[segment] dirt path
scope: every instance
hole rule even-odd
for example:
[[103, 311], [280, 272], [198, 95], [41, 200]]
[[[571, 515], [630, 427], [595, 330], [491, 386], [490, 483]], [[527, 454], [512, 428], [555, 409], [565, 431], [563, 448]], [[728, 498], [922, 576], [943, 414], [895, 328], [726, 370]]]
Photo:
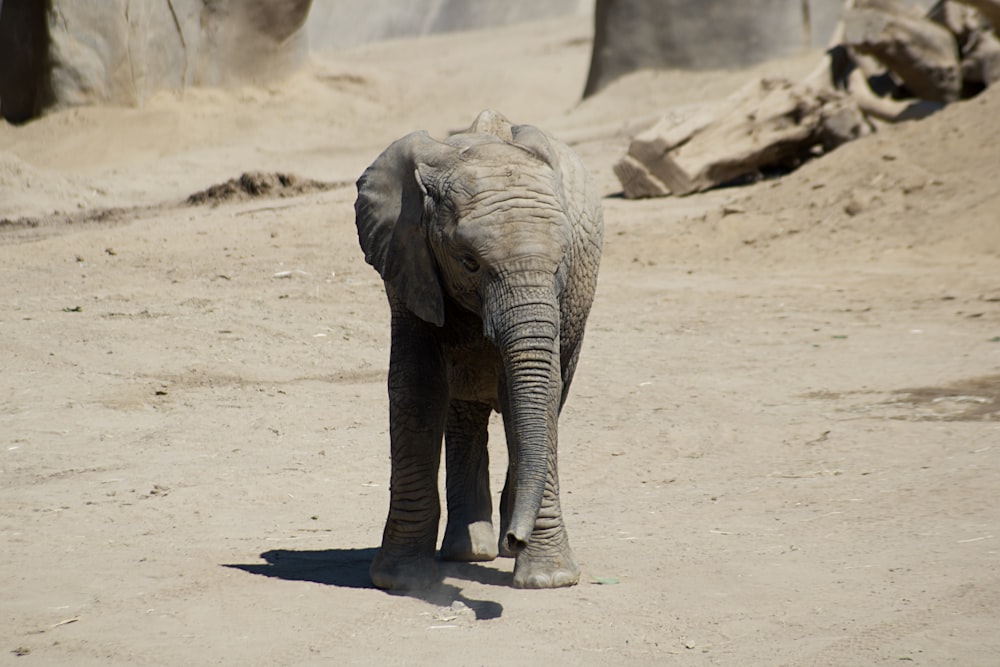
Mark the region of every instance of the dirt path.
[[[446, 566], [443, 585], [421, 596], [393, 596], [371, 588], [366, 571], [379, 539], [388, 496], [386, 374], [389, 319], [380, 284], [356, 245], [350, 181], [390, 141], [410, 129], [460, 127], [485, 106], [583, 138], [577, 146], [609, 194], [615, 188], [609, 165], [624, 151], [624, 137], [606, 131], [620, 117], [656, 111], [631, 97], [573, 106], [586, 68], [586, 23], [529, 27], [422, 40], [419, 76], [403, 66], [415, 43], [394, 43], [320, 60], [288, 86], [271, 91], [195, 91], [180, 100], [163, 97], [142, 110], [87, 109], [58, 114], [26, 128], [0, 127], [0, 217], [14, 221], [0, 227], [0, 397], [0, 664], [495, 664], [516, 660], [551, 664], [990, 665], [1000, 653], [1000, 505], [1000, 185], [1000, 95], [993, 93], [851, 145], [783, 179], [679, 200], [605, 201], [608, 234], [599, 290], [575, 386], [561, 423], [561, 478], [570, 535], [584, 575], [577, 588], [540, 592], [509, 588], [510, 561]], [[251, 170], [296, 173], [331, 187], [192, 207], [186, 196]], [[688, 75], [647, 75], [651, 99], [690, 94]], [[499, 490], [505, 456], [500, 425], [493, 423], [494, 489]], [[742, 84], [747, 73], [717, 73], [708, 78], [719, 95]]]

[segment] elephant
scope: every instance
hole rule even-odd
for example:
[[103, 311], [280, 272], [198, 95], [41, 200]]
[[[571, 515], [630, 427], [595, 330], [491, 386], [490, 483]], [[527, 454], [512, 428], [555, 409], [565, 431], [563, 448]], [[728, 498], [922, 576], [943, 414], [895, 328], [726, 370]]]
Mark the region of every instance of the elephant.
[[[355, 211], [359, 241], [367, 261], [382, 277], [392, 319], [388, 377], [391, 467], [389, 508], [381, 544], [369, 568], [373, 585], [387, 590], [417, 590], [440, 581], [435, 551], [441, 509], [437, 482], [443, 439], [445, 449], [447, 522], [439, 554], [442, 560], [487, 561], [501, 556], [514, 557], [513, 586], [520, 588], [551, 588], [575, 585], [580, 575], [567, 537], [560, 506], [557, 467], [557, 422], [577, 365], [586, 322], [593, 301], [603, 241], [603, 213], [594, 184], [578, 156], [568, 147], [531, 125], [514, 125], [496, 111], [483, 111], [469, 129], [439, 142], [425, 131], [413, 132], [391, 144], [358, 178]], [[488, 469], [488, 423], [493, 410], [501, 413], [508, 447], [508, 470], [500, 501], [500, 539], [494, 533]]]

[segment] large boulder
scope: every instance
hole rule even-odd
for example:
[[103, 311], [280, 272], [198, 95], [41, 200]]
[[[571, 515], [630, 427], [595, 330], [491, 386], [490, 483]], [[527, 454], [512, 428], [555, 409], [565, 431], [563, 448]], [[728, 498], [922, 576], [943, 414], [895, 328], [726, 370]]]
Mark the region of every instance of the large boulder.
[[634, 70], [652, 68], [711, 69], [747, 66], [778, 56], [791, 54], [825, 44], [836, 23], [843, 0], [743, 0], [736, 2], [725, 0], [596, 0], [594, 45], [584, 96], [593, 94], [615, 79]]
[[496, 2], [453, 0], [0, 0], [0, 115], [14, 122], [24, 122], [48, 109], [95, 103], [138, 105], [157, 90], [182, 90], [191, 86], [270, 82], [286, 75], [302, 62], [309, 48], [336, 49], [377, 40], [459, 30], [489, 28], [530, 20], [589, 14], [593, 0], [508, 0]]
[[899, 77], [910, 92], [920, 99], [941, 102], [951, 102], [959, 99], [962, 89], [961, 65], [955, 37], [947, 28], [917, 15], [909, 16], [890, 4], [885, 7], [864, 7], [846, 11], [844, 21], [844, 43], [857, 53], [874, 57]]
[[14, 122], [26, 120], [47, 109], [92, 103], [140, 104], [157, 90], [243, 82], [264, 82], [289, 74], [308, 53], [304, 25], [312, 0], [102, 0], [98, 3], [75, 0], [0, 0], [0, 54], [4, 57], [4, 76], [0, 78], [0, 114]]
[[[840, 18], [844, 0], [657, 0], [596, 0], [594, 43], [590, 69], [584, 92], [585, 97], [596, 93], [616, 78], [638, 69], [717, 69], [749, 66], [769, 59], [827, 46]], [[904, 5], [927, 8], [933, 0], [900, 0]]]
[[759, 173], [767, 168], [792, 168], [822, 150], [827, 151], [867, 133], [870, 129], [854, 100], [834, 90], [817, 90], [779, 77], [752, 81], [729, 97], [712, 113], [695, 115], [680, 119], [669, 116], [633, 139], [625, 157], [613, 166], [622, 185], [625, 198], [636, 198], [691, 194]]

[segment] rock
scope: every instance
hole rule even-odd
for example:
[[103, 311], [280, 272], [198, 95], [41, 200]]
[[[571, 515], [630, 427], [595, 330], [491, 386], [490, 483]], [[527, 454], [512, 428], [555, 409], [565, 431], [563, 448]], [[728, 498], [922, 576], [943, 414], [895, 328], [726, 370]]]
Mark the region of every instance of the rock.
[[[949, 30], [955, 37], [960, 55], [963, 89], [963, 96], [968, 97], [1000, 80], [1000, 41], [997, 37], [996, 31], [982, 11], [973, 7], [974, 2], [966, 5], [946, 0], [941, 0], [928, 12], [928, 17]], [[983, 6], [988, 8], [988, 3], [975, 3]]]
[[651, 68], [712, 69], [748, 66], [774, 57], [788, 55], [825, 45], [836, 24], [842, 4], [841, 0], [812, 0], [775, 2], [771, 0], [656, 0], [597, 0], [595, 10], [595, 29], [592, 56], [584, 97], [594, 94], [615, 79], [638, 69]]
[[968, 51], [963, 54], [962, 65], [962, 75], [964, 83], [983, 87], [988, 87], [1000, 81], [1000, 39], [992, 32], [980, 32], [974, 41], [970, 43]]
[[137, 106], [158, 90], [182, 90], [194, 86], [214, 85], [267, 84], [286, 76], [304, 61], [310, 40], [321, 48], [334, 49], [379, 39], [499, 26], [527, 20], [586, 14], [591, 6], [586, 0], [543, 0], [487, 3], [462, 0], [169, 0], [0, 0], [0, 115], [14, 122], [25, 122], [46, 110], [75, 105], [105, 103]]
[[46, 3], [8, 0], [0, 5], [0, 43], [5, 50], [14, 44], [17, 54], [0, 79], [0, 114], [19, 123], [47, 109], [94, 103], [139, 105], [159, 89], [178, 90], [197, 85], [218, 85], [247, 82], [265, 83], [286, 75], [303, 62], [308, 48], [303, 27], [312, 0], [104, 0], [98, 3], [75, 0], [50, 0]]
[[887, 9], [855, 9], [847, 11], [844, 18], [844, 43], [859, 53], [872, 55], [902, 80], [905, 87], [916, 97], [929, 101], [950, 102], [959, 99], [962, 87], [961, 73], [956, 42], [950, 31], [933, 21], [919, 18], [900, 11], [892, 11], [887, 4]]
[[679, 122], [667, 120], [640, 134], [631, 143], [626, 156], [613, 167], [627, 198], [691, 194], [758, 172], [763, 168], [794, 165], [811, 156], [818, 146], [827, 151], [842, 143], [867, 133], [870, 129], [853, 99], [833, 91], [820, 91], [782, 79], [762, 79], [750, 83], [720, 105], [720, 111], [712, 117], [692, 117]]
[[450, 606], [439, 608], [433, 620], [449, 623], [469, 625], [473, 624], [476, 620], [476, 615], [475, 611], [460, 600], [455, 600]]
[[1000, 0], [956, 0], [973, 8], [979, 11], [992, 26], [995, 32], [1000, 32]]
[[984, 20], [978, 12], [971, 7], [947, 0], [940, 0], [927, 11], [927, 18], [949, 30], [955, 38], [960, 53], [964, 52], [966, 46], [975, 35], [982, 30]]

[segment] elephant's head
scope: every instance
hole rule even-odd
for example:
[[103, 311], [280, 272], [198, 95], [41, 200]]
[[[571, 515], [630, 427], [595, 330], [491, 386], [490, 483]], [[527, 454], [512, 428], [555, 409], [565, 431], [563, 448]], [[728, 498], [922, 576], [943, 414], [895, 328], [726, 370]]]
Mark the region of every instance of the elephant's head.
[[440, 142], [419, 131], [394, 142], [359, 179], [356, 212], [360, 243], [369, 262], [410, 311], [432, 325], [445, 326], [446, 298], [481, 316], [486, 337], [494, 343], [503, 361], [512, 453], [516, 479], [512, 516], [503, 539], [507, 550], [514, 554], [526, 547], [537, 517], [545, 485], [548, 457], [554, 454], [561, 386], [560, 363], [560, 295], [565, 279], [572, 243], [556, 151], [542, 132], [532, 127], [504, 125], [489, 132], [467, 132]]

